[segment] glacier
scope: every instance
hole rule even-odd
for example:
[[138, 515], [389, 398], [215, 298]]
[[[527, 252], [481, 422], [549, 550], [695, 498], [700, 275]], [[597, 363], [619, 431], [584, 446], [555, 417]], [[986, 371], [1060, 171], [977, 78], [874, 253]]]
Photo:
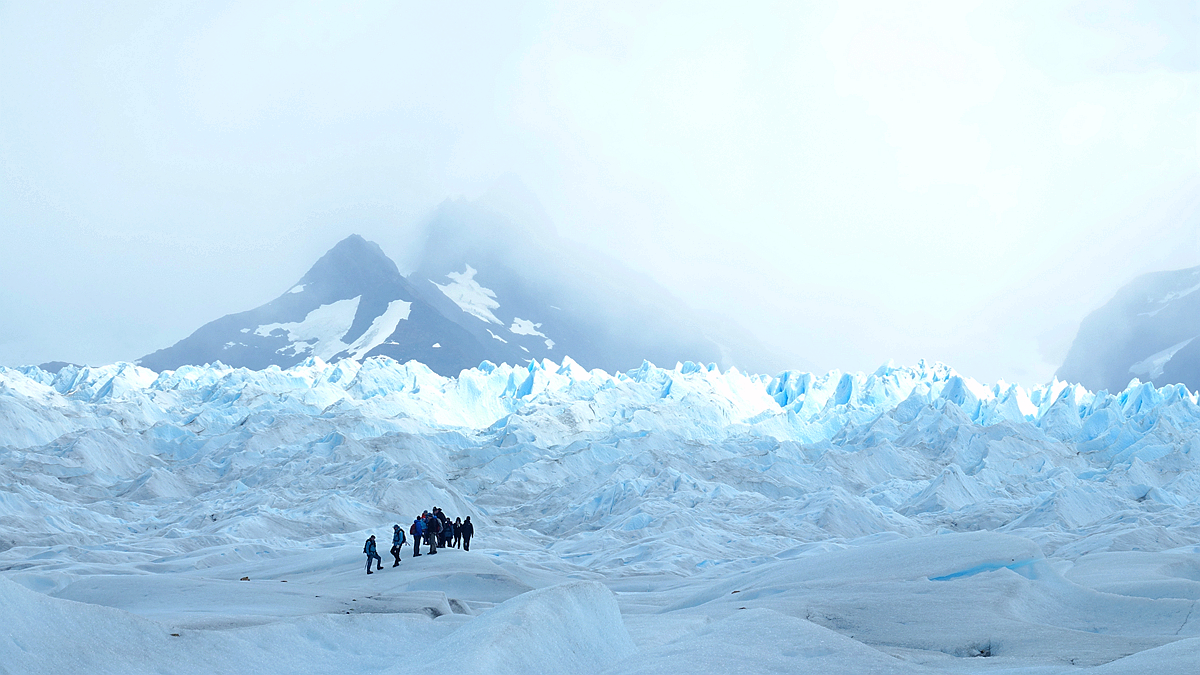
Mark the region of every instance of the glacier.
[[[518, 366], [488, 363], [445, 378], [420, 363], [377, 357], [328, 363], [312, 357], [291, 368], [254, 371], [216, 363], [156, 372], [127, 363], [62, 369], [0, 368], [0, 623], [24, 625], [0, 641], [0, 664], [37, 664], [36, 648], [72, 624], [76, 643], [65, 662], [102, 672], [278, 672], [376, 671], [390, 640], [468, 641], [458, 672], [759, 672], [811, 670], [825, 672], [1191, 672], [1200, 633], [1200, 542], [1200, 401], [1186, 387], [1138, 382], [1115, 394], [1056, 380], [1046, 385], [982, 384], [940, 363], [887, 364], [872, 373], [758, 375], [691, 362], [612, 373], [584, 369], [569, 358]], [[361, 541], [434, 506], [477, 523], [471, 551], [413, 559], [370, 579], [361, 574]], [[98, 653], [88, 640], [123, 644]]]

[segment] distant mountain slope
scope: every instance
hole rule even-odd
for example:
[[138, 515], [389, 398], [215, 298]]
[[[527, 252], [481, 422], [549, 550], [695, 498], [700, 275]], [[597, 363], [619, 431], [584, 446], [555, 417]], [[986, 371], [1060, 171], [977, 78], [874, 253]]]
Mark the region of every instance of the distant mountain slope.
[[518, 218], [482, 203], [456, 200], [443, 203], [429, 219], [421, 258], [408, 279], [418, 294], [513, 364], [532, 358], [560, 359], [565, 353], [586, 367], [618, 371], [636, 367], [646, 360], [666, 365], [688, 360], [754, 370], [781, 369], [786, 364], [770, 361], [752, 339], [744, 335], [717, 335], [716, 327], [649, 278], [616, 261], [561, 238], [534, 214]]
[[259, 370], [273, 364], [285, 368], [315, 356], [327, 361], [384, 354], [402, 362], [416, 359], [442, 375], [455, 375], [482, 362], [522, 364], [534, 359], [570, 357], [587, 368], [621, 371], [640, 366], [645, 359], [666, 365], [687, 361], [753, 370], [782, 370], [786, 363], [768, 358], [751, 338], [683, 306], [650, 278], [632, 271], [617, 262], [559, 238], [539, 213], [515, 215], [487, 203], [448, 199], [427, 220], [414, 271], [405, 278], [379, 246], [356, 235], [343, 240], [321, 258], [289, 291], [262, 307], [216, 319], [173, 346], [143, 357], [138, 364], [157, 371], [216, 362]]
[[1112, 300], [1086, 317], [1057, 376], [1063, 380], [1080, 383], [1094, 390], [1121, 391], [1133, 377], [1160, 386], [1173, 383], [1183, 383], [1193, 390], [1200, 388], [1200, 333], [1200, 273], [1200, 267], [1151, 273], [1137, 278], [1118, 291]]
[[273, 364], [287, 368], [313, 355], [329, 362], [347, 357], [359, 359], [371, 355], [388, 355], [402, 362], [415, 358], [438, 372], [456, 373], [466, 364], [477, 364], [491, 354], [469, 333], [421, 300], [379, 246], [353, 234], [328, 251], [291, 289], [264, 306], [211, 321], [177, 344], [141, 358], [138, 364], [158, 371], [219, 361], [234, 366], [261, 369]]

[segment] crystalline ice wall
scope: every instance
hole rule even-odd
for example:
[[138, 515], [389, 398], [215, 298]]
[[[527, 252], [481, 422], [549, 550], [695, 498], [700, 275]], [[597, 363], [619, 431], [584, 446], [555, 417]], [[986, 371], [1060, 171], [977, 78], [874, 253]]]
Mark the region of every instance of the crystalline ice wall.
[[373, 358], [330, 365], [314, 358], [288, 370], [247, 371], [217, 364], [156, 373], [128, 364], [64, 369], [55, 376], [35, 368], [0, 370], [0, 565], [22, 567], [69, 562], [94, 568], [206, 551], [216, 557], [187, 563], [205, 565], [253, 554], [247, 543], [277, 548], [319, 545], [330, 538], [407, 519], [436, 503], [453, 515], [471, 515], [484, 531], [572, 564], [622, 574], [658, 570], [679, 574], [823, 541], [831, 545], [867, 535], [987, 529], [1017, 532], [1037, 541], [1049, 553], [1068, 556], [1099, 550], [1163, 550], [1200, 542], [1200, 482], [1194, 449], [1200, 436], [1200, 405], [1184, 387], [1134, 383], [1120, 394], [1096, 393], [1060, 381], [1031, 389], [1000, 383], [986, 387], [940, 364], [881, 368], [873, 373], [750, 375], [687, 362], [667, 370], [647, 364], [626, 373], [587, 372], [569, 359], [517, 367], [485, 363], [454, 378], [441, 377], [419, 363]]

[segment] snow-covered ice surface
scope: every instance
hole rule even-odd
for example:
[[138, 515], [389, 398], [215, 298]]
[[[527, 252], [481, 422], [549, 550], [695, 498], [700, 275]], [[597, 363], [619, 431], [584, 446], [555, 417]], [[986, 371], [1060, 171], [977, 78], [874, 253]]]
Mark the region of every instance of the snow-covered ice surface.
[[[128, 364], [62, 370], [0, 369], [0, 673], [371, 672], [416, 668], [457, 673], [1196, 673], [1200, 646], [1200, 405], [1186, 388], [1136, 383], [1116, 395], [1058, 382], [1035, 388], [977, 383], [940, 364], [881, 368], [873, 374], [753, 376], [690, 363], [611, 374], [547, 360], [520, 367], [485, 363], [452, 379], [381, 357], [327, 364], [314, 358], [288, 370], [251, 371], [216, 365], [156, 373]], [[390, 567], [390, 528], [435, 505], [477, 524], [471, 552], [451, 548]], [[386, 567], [366, 577], [361, 544], [369, 532], [377, 535]]]

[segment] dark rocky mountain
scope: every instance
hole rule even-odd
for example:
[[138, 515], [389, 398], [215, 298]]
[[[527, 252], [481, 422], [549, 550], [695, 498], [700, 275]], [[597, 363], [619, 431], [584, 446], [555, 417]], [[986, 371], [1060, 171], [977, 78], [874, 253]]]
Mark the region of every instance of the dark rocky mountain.
[[651, 280], [612, 260], [560, 239], [540, 213], [518, 213], [483, 202], [448, 200], [426, 221], [414, 271], [405, 277], [377, 245], [354, 234], [324, 255], [293, 288], [265, 306], [214, 320], [175, 345], [141, 358], [139, 364], [157, 370], [214, 362], [257, 369], [274, 364], [286, 368], [314, 355], [327, 361], [383, 355], [402, 361], [417, 359], [442, 375], [455, 375], [486, 360], [519, 364], [533, 359], [570, 357], [585, 367], [615, 371], [636, 368], [644, 359], [670, 367], [677, 361], [710, 362], [752, 370], [776, 369], [784, 364], [772, 361], [751, 339], [729, 327], [710, 326]]
[[438, 372], [457, 372], [465, 362], [475, 365], [492, 354], [469, 333], [421, 300], [378, 245], [353, 234], [328, 251], [290, 290], [260, 308], [226, 316], [204, 325], [190, 336], [172, 346], [141, 358], [137, 363], [155, 370], [173, 369], [184, 364], [203, 364], [218, 361], [234, 366], [261, 369], [273, 364], [287, 368], [313, 355], [328, 361], [385, 354], [400, 361], [416, 359]]
[[58, 374], [63, 369], [67, 367], [83, 368], [83, 365], [62, 361], [50, 361], [38, 365], [38, 368], [48, 373]]
[[1200, 384], [1200, 327], [1200, 267], [1151, 273], [1137, 278], [1118, 291], [1109, 302], [1086, 317], [1057, 376], [1063, 380], [1078, 382], [1093, 390], [1107, 389], [1110, 393], [1124, 389], [1133, 378], [1152, 382], [1157, 386], [1181, 382], [1196, 391]]

